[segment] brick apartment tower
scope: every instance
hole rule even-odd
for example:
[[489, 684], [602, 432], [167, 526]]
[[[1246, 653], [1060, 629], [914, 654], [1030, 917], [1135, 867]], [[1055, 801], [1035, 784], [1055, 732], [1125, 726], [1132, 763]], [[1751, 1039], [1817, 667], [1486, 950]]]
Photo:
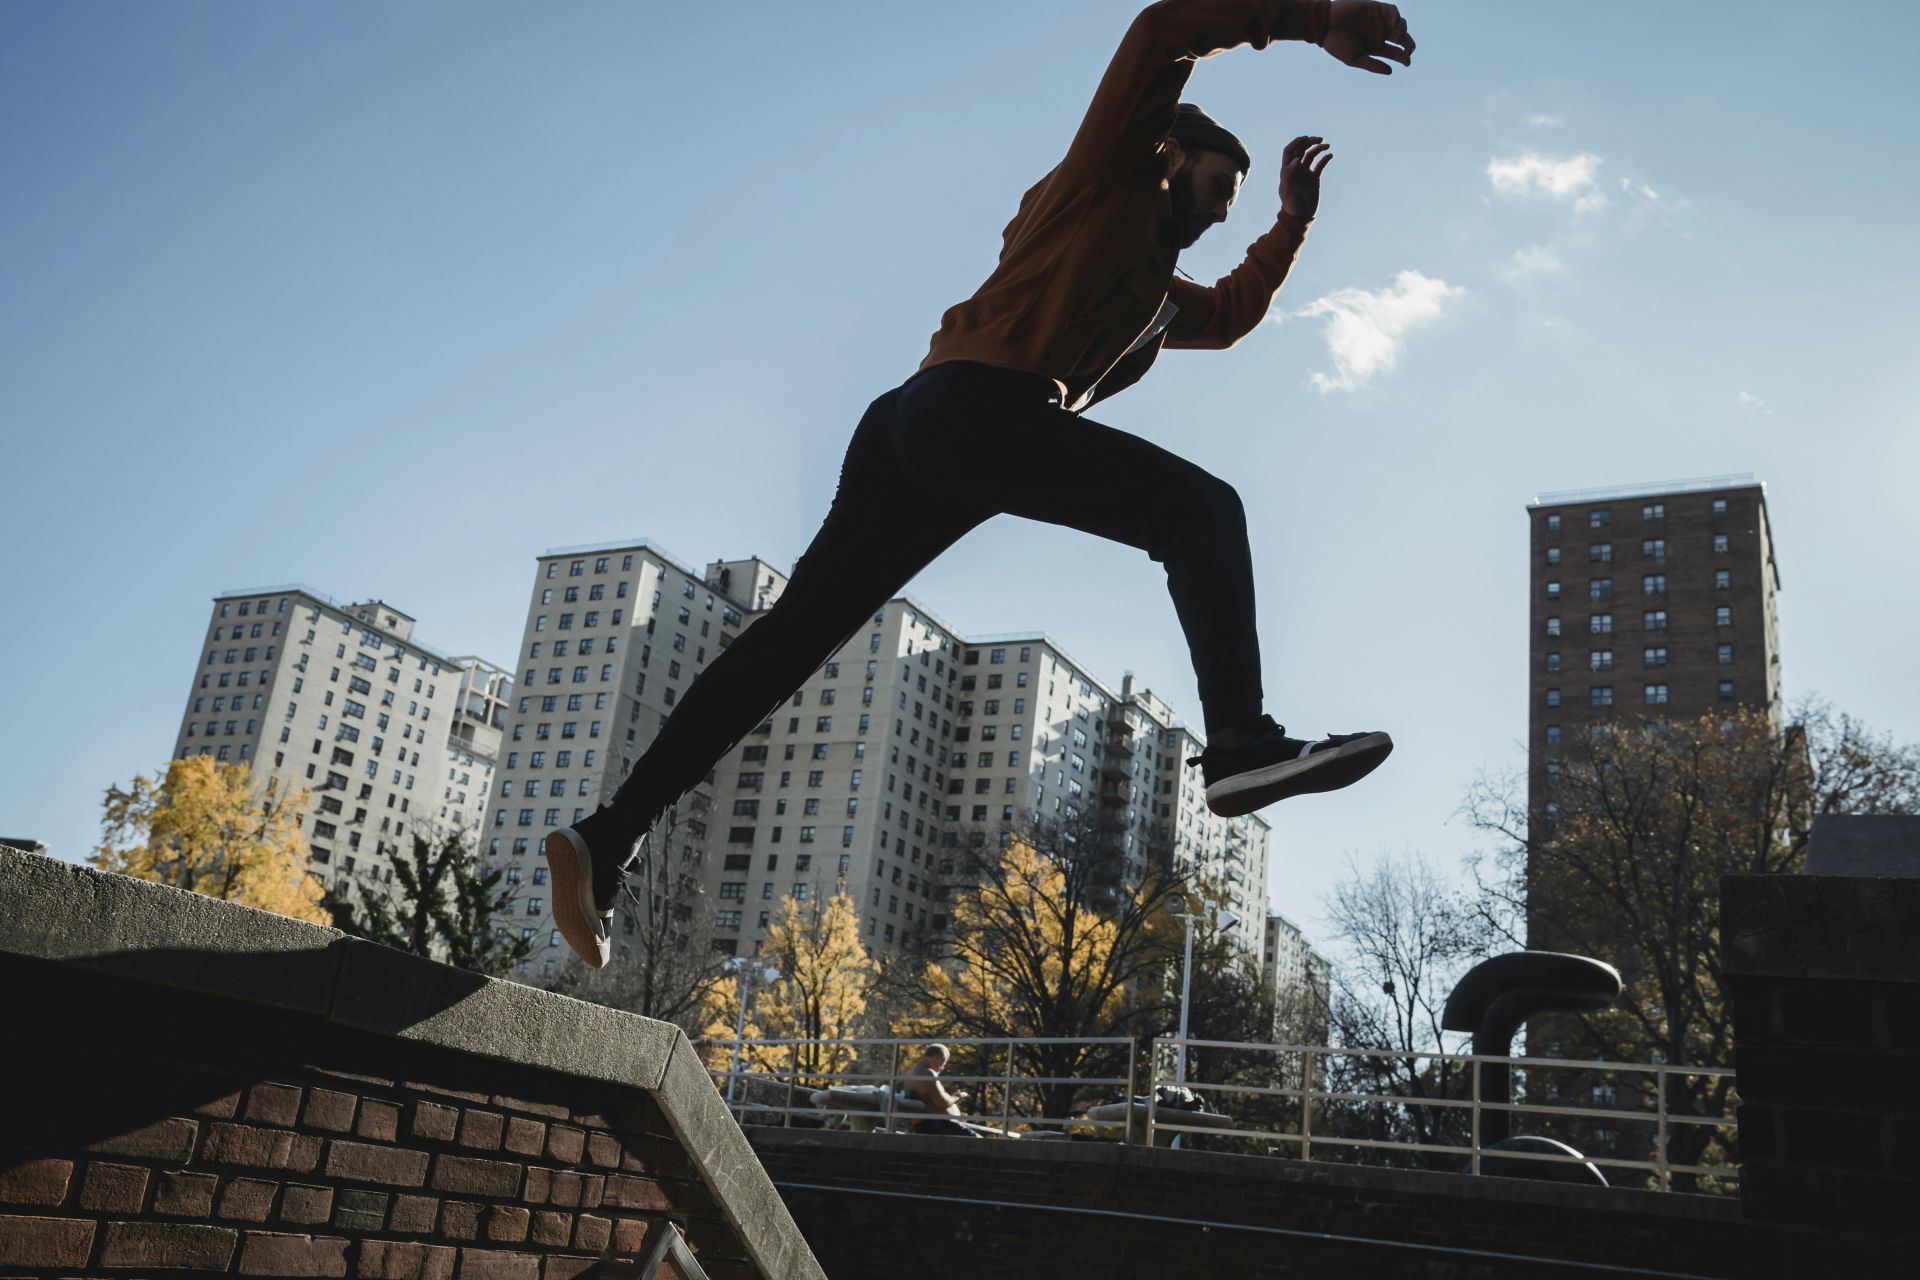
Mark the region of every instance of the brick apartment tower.
[[[1529, 822], [1535, 827], [1552, 816], [1549, 785], [1562, 742], [1609, 718], [1691, 718], [1732, 706], [1760, 707], [1779, 717], [1780, 675], [1776, 601], [1780, 587], [1764, 484], [1742, 475], [1643, 486], [1543, 493], [1527, 504], [1530, 523], [1529, 586]], [[1552, 939], [1529, 938], [1533, 947], [1552, 947]]]

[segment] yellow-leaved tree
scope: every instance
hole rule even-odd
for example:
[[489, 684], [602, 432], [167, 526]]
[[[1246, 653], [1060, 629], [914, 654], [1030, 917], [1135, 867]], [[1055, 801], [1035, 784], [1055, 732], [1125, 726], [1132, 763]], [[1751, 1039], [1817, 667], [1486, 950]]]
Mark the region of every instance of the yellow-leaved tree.
[[767, 1038], [813, 1041], [798, 1047], [792, 1063], [803, 1076], [848, 1070], [857, 1055], [853, 1046], [817, 1043], [858, 1036], [866, 1009], [873, 968], [858, 931], [857, 911], [851, 897], [841, 891], [822, 902], [787, 897], [771, 925], [761, 958], [781, 974], [756, 1005], [757, 1018]]
[[[817, 1043], [858, 1036], [866, 1009], [874, 970], [859, 934], [856, 908], [850, 896], [838, 892], [826, 900], [786, 898], [771, 923], [761, 953], [744, 963], [755, 971], [745, 974], [749, 987], [744, 1039], [804, 1040], [811, 1043], [794, 1046], [755, 1046], [746, 1052], [746, 1069], [775, 1072], [795, 1070], [804, 1077], [847, 1071], [858, 1057], [855, 1046]], [[731, 1057], [731, 1044], [740, 1025], [741, 974], [735, 973], [714, 985], [705, 1003], [704, 1037], [716, 1043], [715, 1061]], [[778, 975], [769, 981], [762, 972], [770, 967]]]
[[[984, 850], [965, 870], [974, 883], [958, 892], [937, 955], [914, 977], [914, 1011], [905, 1030], [928, 1040], [995, 1036], [1079, 1039], [1131, 1035], [1157, 1029], [1158, 991], [1171, 956], [1164, 930], [1153, 926], [1182, 880], [1151, 866], [1138, 884], [1122, 884], [1111, 872], [1112, 851], [1102, 848], [1094, 828], [1041, 825], [1012, 836], [996, 856]], [[996, 1075], [1011, 1067], [1015, 1075], [1064, 1082], [1038, 1086], [1035, 1099], [1045, 1116], [1065, 1115], [1075, 1102], [1074, 1076], [1125, 1074], [1125, 1047], [1056, 1042], [1004, 1048], [985, 1046], [955, 1052], [955, 1071]]]
[[259, 786], [247, 765], [221, 763], [203, 755], [172, 761], [161, 781], [138, 774], [128, 789], [110, 786], [103, 805], [103, 840], [89, 861], [98, 868], [165, 884], [319, 924], [330, 924], [330, 915], [320, 904], [323, 886], [306, 868], [308, 853], [299, 825], [309, 794], [269, 775]]

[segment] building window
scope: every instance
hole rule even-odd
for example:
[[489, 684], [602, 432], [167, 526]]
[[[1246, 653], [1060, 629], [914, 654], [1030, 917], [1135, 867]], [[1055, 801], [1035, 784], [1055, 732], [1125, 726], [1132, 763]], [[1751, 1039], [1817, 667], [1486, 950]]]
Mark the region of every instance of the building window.
[[1714, 585], [1717, 590], [1729, 590], [1731, 585], [1730, 576], [1730, 570], [1721, 569], [1715, 571]]
[[1732, 681], [1718, 681], [1717, 691], [1719, 700], [1724, 701], [1732, 701], [1734, 697], [1734, 686]]
[[1666, 705], [1669, 701], [1669, 685], [1663, 684], [1649, 684], [1645, 686], [1644, 696], [1646, 705]]
[[1644, 539], [1642, 545], [1643, 558], [1652, 560], [1663, 561], [1666, 557], [1666, 544], [1664, 539]]
[[1643, 505], [1642, 512], [1643, 521], [1664, 520], [1666, 514], [1664, 503], [1651, 503]]
[[1562, 635], [1561, 618], [1557, 616], [1551, 616], [1546, 619], [1546, 634], [1551, 637], [1556, 637]]
[[1559, 689], [1555, 688], [1546, 689], [1546, 705], [1551, 708], [1558, 708], [1561, 704], [1561, 694]]
[[1712, 505], [1712, 514], [1715, 516], [1723, 516], [1727, 514], [1728, 507], [1727, 500], [1723, 498], [1713, 500]]
[[1652, 574], [1643, 576], [1643, 595], [1664, 595], [1667, 590], [1667, 579], [1665, 574]]
[[1545, 727], [1546, 744], [1550, 746], [1559, 745], [1561, 738], [1561, 727], [1556, 724], [1550, 724]]
[[1561, 563], [1561, 548], [1555, 546], [1547, 548], [1546, 553], [1546, 563], [1549, 565], [1557, 565]]
[[1557, 600], [1561, 598], [1561, 584], [1557, 581], [1548, 581], [1545, 585], [1546, 598], [1550, 600]]
[[1643, 630], [1650, 632], [1667, 631], [1668, 615], [1666, 610], [1652, 610], [1643, 612]]
[[1713, 553], [1718, 554], [1726, 554], [1729, 549], [1729, 542], [1728, 535], [1721, 533], [1713, 534]]
[[1611, 613], [1590, 614], [1589, 623], [1590, 634], [1611, 634], [1613, 627], [1613, 620]]
[[1731, 608], [1727, 606], [1718, 606], [1716, 610], [1716, 626], [1721, 627], [1730, 627], [1733, 622]]
[[1561, 517], [1557, 512], [1546, 516], [1546, 528], [1549, 533], [1557, 533], [1561, 531]]
[[1662, 667], [1668, 665], [1668, 650], [1664, 647], [1648, 647], [1643, 650], [1643, 665], [1647, 667]]
[[1612, 543], [1594, 543], [1589, 545], [1589, 563], [1610, 563], [1612, 559]]
[[1594, 529], [1609, 527], [1611, 520], [1610, 508], [1596, 508], [1589, 511], [1588, 519], [1588, 528]]
[[1722, 642], [1716, 646], [1717, 663], [1722, 665], [1731, 664], [1734, 660], [1734, 645], [1729, 642]]
[[1606, 578], [1590, 579], [1589, 588], [1589, 599], [1609, 599], [1611, 595], [1611, 578]]
[[1603, 670], [1611, 670], [1613, 666], [1613, 652], [1609, 649], [1590, 651], [1590, 670], [1598, 671]]
[[1561, 669], [1561, 655], [1557, 652], [1553, 652], [1546, 655], [1546, 671], [1550, 673], [1558, 673]]
[[1590, 705], [1596, 707], [1609, 707], [1613, 705], [1613, 690], [1611, 686], [1590, 686]]

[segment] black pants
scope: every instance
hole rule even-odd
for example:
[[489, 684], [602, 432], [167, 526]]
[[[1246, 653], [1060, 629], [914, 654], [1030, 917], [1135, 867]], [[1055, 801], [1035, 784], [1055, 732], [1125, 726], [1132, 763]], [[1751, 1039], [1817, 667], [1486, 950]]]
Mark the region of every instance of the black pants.
[[1190, 649], [1208, 731], [1248, 725], [1260, 718], [1262, 701], [1252, 568], [1243, 507], [1231, 484], [1145, 440], [1064, 411], [1051, 379], [973, 362], [947, 362], [918, 373], [871, 403], [848, 446], [832, 506], [777, 602], [697, 675], [613, 800], [614, 820], [634, 839], [659, 811], [697, 783], [920, 572], [968, 531], [1000, 512], [1065, 526], [1142, 549], [1166, 570], [1169, 590]]

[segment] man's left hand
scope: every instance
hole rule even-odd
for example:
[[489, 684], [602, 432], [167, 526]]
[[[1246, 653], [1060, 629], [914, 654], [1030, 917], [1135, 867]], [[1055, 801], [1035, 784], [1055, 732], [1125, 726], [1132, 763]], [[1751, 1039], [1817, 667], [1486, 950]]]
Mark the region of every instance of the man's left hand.
[[1301, 136], [1294, 139], [1285, 147], [1279, 187], [1283, 210], [1290, 216], [1301, 220], [1312, 219], [1316, 214], [1320, 197], [1320, 176], [1331, 159], [1331, 147], [1319, 136]]

